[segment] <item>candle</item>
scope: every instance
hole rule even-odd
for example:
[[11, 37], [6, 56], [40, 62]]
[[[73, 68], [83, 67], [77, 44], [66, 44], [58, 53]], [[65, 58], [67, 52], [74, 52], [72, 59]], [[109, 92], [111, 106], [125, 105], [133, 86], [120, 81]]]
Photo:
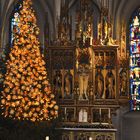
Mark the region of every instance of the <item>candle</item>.
[[101, 109], [100, 107], [99, 112], [100, 118], [101, 116]]
[[89, 137], [89, 140], [93, 140], [92, 137]]
[[111, 113], [109, 108], [109, 114], [108, 112], [109, 117], [108, 115], [109, 119], [111, 118]]
[[90, 44], [91, 46], [93, 42], [91, 41], [93, 41], [93, 37], [91, 37], [90, 40]]
[[46, 136], [46, 140], [49, 140], [49, 136]]
[[65, 115], [66, 113], [66, 106], [65, 108]]

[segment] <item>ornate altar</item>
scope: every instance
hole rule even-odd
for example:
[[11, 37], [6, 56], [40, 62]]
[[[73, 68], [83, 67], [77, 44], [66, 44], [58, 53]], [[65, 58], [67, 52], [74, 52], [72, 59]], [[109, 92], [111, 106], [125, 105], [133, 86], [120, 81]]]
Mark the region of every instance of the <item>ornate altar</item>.
[[101, 129], [93, 128], [85, 128], [87, 129], [83, 128], [64, 128], [62, 129], [63, 128], [59, 129], [63, 131], [63, 135], [61, 137], [62, 140], [115, 140], [115, 135], [116, 129], [112, 129], [100, 128]]
[[[113, 114], [115, 114], [115, 110], [119, 107], [119, 103], [120, 97], [119, 99], [118, 78], [118, 60], [117, 56], [118, 46], [99, 46], [95, 45], [90, 47], [91, 51], [91, 66], [85, 64], [81, 69], [76, 67], [77, 62], [76, 59], [76, 47], [71, 46], [67, 47], [49, 47], [47, 51], [49, 55], [48, 64], [50, 67], [50, 78], [53, 86], [52, 88], [56, 94], [59, 105], [60, 106], [59, 115], [61, 121], [57, 129], [62, 130], [61, 140], [80, 140], [80, 136], [86, 138], [82, 140], [89, 140], [90, 136], [94, 140], [98, 140], [102, 137], [103, 140], [106, 138], [108, 140], [115, 140], [115, 134], [117, 130], [114, 128], [111, 119]], [[83, 88], [80, 84], [81, 73], [85, 81], [83, 82]], [[88, 79], [86, 79], [86, 74], [88, 74]], [[86, 85], [86, 91], [83, 90]], [[82, 89], [83, 92], [81, 92], [81, 87]]]
[[[112, 28], [111, 19], [109, 18], [108, 9], [103, 7], [101, 9], [101, 15], [100, 20], [98, 26], [98, 35], [97, 39], [93, 39], [93, 22], [92, 9], [90, 8], [91, 0], [80, 0], [80, 9], [77, 10], [76, 15], [75, 36], [75, 40], [71, 41], [72, 35], [72, 27], [70, 27], [69, 18], [65, 13], [60, 19], [59, 27], [58, 38], [54, 44], [54, 46], [47, 47], [47, 62], [50, 72], [49, 72], [52, 85], [52, 88], [56, 94], [59, 106], [59, 116], [60, 120], [59, 124], [56, 129], [61, 131], [60, 139], [63, 140], [115, 140], [115, 134], [117, 130], [114, 127], [112, 123], [112, 116], [120, 106], [120, 103], [124, 103], [128, 102], [128, 88], [127, 90], [128, 81], [126, 81], [127, 72], [124, 65], [126, 61], [123, 62], [118, 59], [118, 53], [119, 45], [114, 45], [117, 43], [112, 38]], [[66, 4], [66, 10], [68, 7]]]

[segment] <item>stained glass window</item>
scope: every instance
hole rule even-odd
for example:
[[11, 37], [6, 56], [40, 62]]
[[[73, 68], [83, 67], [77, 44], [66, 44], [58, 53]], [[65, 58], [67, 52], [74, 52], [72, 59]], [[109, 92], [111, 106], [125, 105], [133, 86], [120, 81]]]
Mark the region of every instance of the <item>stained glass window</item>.
[[134, 12], [131, 19], [130, 24], [130, 37], [129, 35], [130, 43], [130, 86], [131, 102], [131, 110], [140, 110], [140, 8]]
[[20, 31], [18, 25], [20, 21], [20, 15], [19, 11], [21, 7], [22, 9], [22, 5], [21, 2], [19, 2], [14, 9], [14, 11], [11, 18], [10, 23], [11, 27], [10, 28], [10, 44], [12, 48], [13, 42], [13, 41], [15, 38], [16, 33], [18, 33]]

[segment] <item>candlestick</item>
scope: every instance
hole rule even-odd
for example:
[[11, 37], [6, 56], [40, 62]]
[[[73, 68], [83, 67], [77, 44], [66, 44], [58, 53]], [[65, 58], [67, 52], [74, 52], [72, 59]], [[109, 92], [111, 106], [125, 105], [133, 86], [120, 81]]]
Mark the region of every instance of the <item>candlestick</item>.
[[65, 108], [65, 115], [66, 113], [66, 106]]
[[109, 120], [111, 117], [111, 115], [110, 108], [108, 114]]
[[49, 136], [46, 136], [46, 140], [49, 140]]

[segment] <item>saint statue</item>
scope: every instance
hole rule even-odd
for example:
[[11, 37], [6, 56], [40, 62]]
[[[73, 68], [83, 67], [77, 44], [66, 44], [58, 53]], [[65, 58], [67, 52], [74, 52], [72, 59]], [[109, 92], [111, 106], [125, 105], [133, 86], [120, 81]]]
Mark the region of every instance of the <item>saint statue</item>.
[[122, 70], [120, 73], [120, 95], [123, 96], [127, 94], [127, 75], [126, 71]]
[[64, 92], [65, 96], [64, 94], [65, 98], [71, 98], [72, 96], [72, 92], [73, 86], [72, 88], [73, 81], [73, 77], [70, 71], [71, 70], [68, 70], [64, 78]]
[[91, 70], [91, 66], [92, 62], [91, 56], [92, 52], [90, 47], [86, 48], [88, 47], [86, 47], [82, 49], [80, 48], [77, 49], [77, 61], [78, 59], [77, 68], [79, 76], [78, 80], [80, 92], [79, 96], [79, 100], [88, 99], [87, 89], [88, 87], [89, 74]]
[[97, 71], [97, 73], [95, 79], [96, 84], [95, 82], [96, 85], [95, 88], [96, 88], [95, 91], [95, 95], [97, 99], [99, 99], [103, 98], [104, 86], [104, 80], [102, 79], [104, 79], [100, 69]]
[[89, 74], [87, 73], [80, 73], [79, 76], [79, 87], [80, 91], [79, 100], [86, 99], [88, 99], [87, 92], [88, 82]]
[[88, 115], [87, 110], [82, 108], [81, 110], [80, 108], [79, 115], [79, 122], [87, 122], [88, 120]]
[[53, 82], [55, 91], [56, 91], [61, 99], [62, 96], [62, 75], [60, 70], [56, 70], [55, 73]]
[[110, 99], [115, 98], [115, 78], [112, 72], [112, 70], [109, 70], [106, 76], [106, 99]]

